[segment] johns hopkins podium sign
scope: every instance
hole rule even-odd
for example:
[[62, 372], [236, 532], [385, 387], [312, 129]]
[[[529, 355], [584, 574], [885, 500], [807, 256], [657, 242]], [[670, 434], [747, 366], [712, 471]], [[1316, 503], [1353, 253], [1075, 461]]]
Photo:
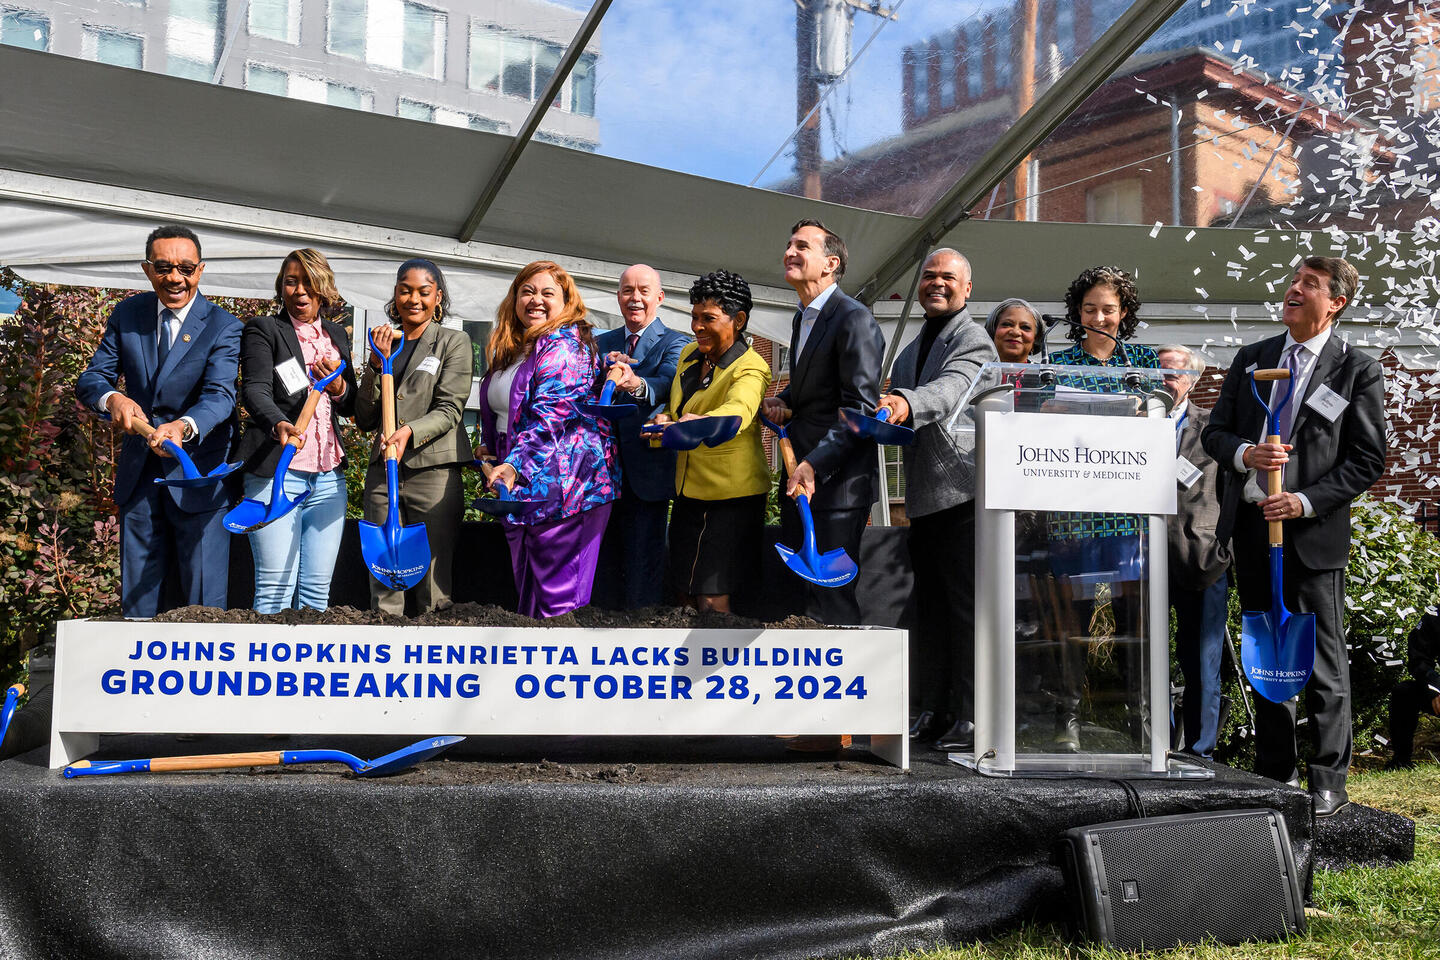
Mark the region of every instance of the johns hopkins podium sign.
[[1166, 515], [1175, 513], [1181, 468], [1176, 455], [1176, 432], [1158, 370], [1034, 364], [987, 364], [951, 427], [975, 430], [977, 466], [975, 668], [976, 752], [951, 757], [988, 774], [1209, 777], [1204, 767], [1169, 759], [1169, 630]]

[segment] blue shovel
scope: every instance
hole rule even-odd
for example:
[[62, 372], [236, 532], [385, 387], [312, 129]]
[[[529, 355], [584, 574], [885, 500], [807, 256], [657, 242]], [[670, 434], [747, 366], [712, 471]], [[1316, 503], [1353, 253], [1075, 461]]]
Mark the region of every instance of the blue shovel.
[[17, 706], [19, 697], [24, 695], [25, 687], [20, 684], [14, 684], [8, 688], [3, 707], [0, 711], [0, 742], [2, 744]]
[[618, 380], [622, 374], [617, 366], [612, 365], [602, 388], [599, 400], [579, 403], [579, 408], [584, 412], [593, 416], [609, 419], [619, 419], [638, 412], [638, 406], [632, 401], [617, 403], [612, 402]]
[[[382, 526], [362, 519], [358, 524], [363, 558], [372, 575], [381, 583], [394, 590], [406, 590], [420, 582], [431, 564], [431, 556], [424, 522], [401, 527], [399, 517], [398, 468], [399, 453], [393, 445], [387, 445], [385, 451], [388, 504], [387, 520]], [[396, 422], [392, 358], [403, 346], [405, 339], [403, 331], [388, 355], [381, 353], [375, 345], [372, 331], [370, 338], [371, 349], [382, 357], [381, 388], [382, 414], [382, 436], [389, 437], [396, 429]]]
[[912, 428], [887, 422], [891, 411], [887, 409], [880, 409], [875, 417], [871, 417], [854, 408], [842, 407], [839, 412], [842, 420], [850, 433], [871, 440], [880, 445], [897, 446], [907, 446], [913, 443], [916, 432]]
[[503, 518], [526, 514], [532, 511], [537, 504], [533, 501], [516, 498], [508, 485], [492, 483], [493, 468], [489, 462], [475, 458], [471, 464], [482, 471], [487, 486], [496, 491], [496, 498], [479, 497], [470, 504], [472, 508], [489, 515]]
[[343, 357], [337, 369], [317, 382], [312, 376], [309, 394], [277, 463], [271, 488], [271, 496], [269, 505], [252, 498], [244, 499], [224, 516], [223, 523], [228, 531], [235, 534], [244, 534], [260, 529], [290, 513], [308, 497], [311, 491], [307, 489], [291, 501], [284, 496], [284, 485], [289, 465], [299, 448], [299, 444], [314, 414], [324, 390], [345, 368]]
[[[776, 542], [775, 548], [789, 569], [805, 580], [823, 587], [834, 588], [848, 584], [858, 573], [858, 566], [841, 547], [821, 554], [817, 548], [813, 516], [806, 494], [798, 493], [795, 498], [802, 525], [804, 541], [799, 551]], [[762, 423], [777, 434], [788, 477], [793, 477], [797, 469], [797, 463], [786, 429], [761, 416]]]
[[[241, 467], [241, 463], [229, 463], [221, 464], [207, 474], [201, 474], [193, 461], [180, 445], [167, 439], [162, 445], [169, 451], [179, 464], [182, 475], [156, 478], [154, 482], [158, 485], [171, 486], [184, 488], [204, 486], [218, 482]], [[156, 430], [147, 422], [138, 419], [131, 421], [137, 433], [148, 441]]]
[[[1257, 692], [1272, 702], [1283, 703], [1300, 693], [1311, 675], [1316, 651], [1316, 619], [1313, 613], [1290, 614], [1283, 604], [1283, 521], [1269, 521], [1268, 526], [1270, 552], [1271, 610], [1262, 612], [1243, 611], [1241, 657], [1246, 675]], [[1287, 369], [1271, 369], [1252, 372], [1252, 393], [1268, 413], [1268, 443], [1280, 443], [1279, 415], [1291, 398], [1294, 386]], [[1260, 396], [1256, 382], [1287, 380], [1287, 389], [1279, 403], [1272, 408]], [[1283, 469], [1268, 472], [1268, 493], [1273, 496], [1283, 491]]]
[[647, 424], [641, 428], [642, 434], [652, 437], [659, 437], [661, 445], [667, 449], [682, 451], [696, 449], [703, 444], [712, 448], [732, 439], [739, 433], [741, 417], [732, 415], [670, 422], [665, 424]]
[[66, 778], [127, 773], [172, 772], [247, 767], [339, 762], [347, 765], [358, 776], [367, 778], [392, 774], [436, 756], [454, 744], [464, 740], [464, 736], [445, 736], [422, 740], [375, 760], [364, 760], [344, 751], [325, 749], [259, 752], [91, 762], [83, 760], [66, 767], [63, 772]]

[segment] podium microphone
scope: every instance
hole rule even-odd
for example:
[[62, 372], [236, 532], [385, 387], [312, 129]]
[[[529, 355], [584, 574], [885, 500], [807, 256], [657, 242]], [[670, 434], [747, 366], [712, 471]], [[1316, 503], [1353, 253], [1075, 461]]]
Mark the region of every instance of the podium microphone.
[[[1047, 333], [1060, 323], [1095, 333], [1112, 340], [1118, 348], [1125, 363], [1129, 365], [1128, 352], [1123, 341], [1109, 332], [1081, 322], [1066, 315], [1041, 314], [1041, 320], [1046, 326]], [[1133, 392], [1145, 392], [1145, 379], [1140, 375], [1132, 372], [1124, 375], [1122, 382], [1127, 390]]]

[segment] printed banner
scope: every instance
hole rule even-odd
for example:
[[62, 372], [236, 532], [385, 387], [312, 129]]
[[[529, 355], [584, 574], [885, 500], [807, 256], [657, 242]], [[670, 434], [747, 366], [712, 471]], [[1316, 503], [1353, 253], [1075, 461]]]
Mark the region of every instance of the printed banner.
[[1002, 510], [1082, 511], [1149, 514], [1175, 514], [1177, 507], [1177, 471], [1175, 425], [1170, 419], [1019, 412], [1009, 413], [989, 412], [985, 414], [984, 478], [987, 508]]

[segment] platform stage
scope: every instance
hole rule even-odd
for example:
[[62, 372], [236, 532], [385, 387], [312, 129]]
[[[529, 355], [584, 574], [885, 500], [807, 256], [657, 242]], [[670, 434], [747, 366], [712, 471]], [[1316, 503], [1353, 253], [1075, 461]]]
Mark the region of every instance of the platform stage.
[[[872, 956], [999, 935], [1029, 919], [1060, 919], [1062, 882], [1051, 847], [1066, 828], [1131, 816], [1127, 794], [1116, 782], [984, 779], [922, 749], [908, 775], [853, 749], [833, 759], [801, 759], [772, 739], [549, 739], [469, 740], [440, 759], [385, 780], [356, 780], [339, 766], [65, 780], [47, 767], [43, 749], [0, 764], [0, 957], [311, 958], [399, 957], [588, 958]], [[1283, 813], [1307, 887], [1315, 856], [1308, 794], [1222, 767], [1213, 781], [1132, 781], [1149, 815], [1267, 806]], [[105, 737], [98, 756], [112, 758], [330, 746], [373, 758], [403, 743], [392, 738], [221, 738]]]

